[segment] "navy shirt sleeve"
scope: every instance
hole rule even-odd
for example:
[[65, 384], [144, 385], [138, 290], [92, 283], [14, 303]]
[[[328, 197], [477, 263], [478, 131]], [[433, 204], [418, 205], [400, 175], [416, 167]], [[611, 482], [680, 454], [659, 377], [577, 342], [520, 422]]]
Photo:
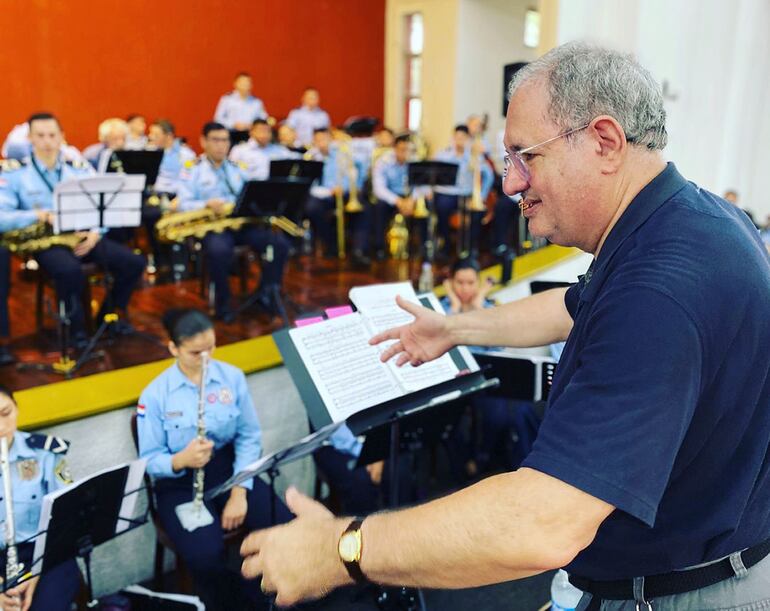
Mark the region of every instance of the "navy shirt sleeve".
[[[547, 411], [532, 452], [522, 465], [553, 476], [653, 526], [658, 507], [670, 478], [675, 459], [692, 417], [702, 384], [702, 343], [698, 329], [683, 307], [668, 296], [653, 288], [636, 284], [601, 294], [586, 322], [585, 342], [573, 357], [579, 360], [568, 384]], [[573, 302], [576, 286], [568, 291], [567, 306], [573, 316], [578, 304]]]

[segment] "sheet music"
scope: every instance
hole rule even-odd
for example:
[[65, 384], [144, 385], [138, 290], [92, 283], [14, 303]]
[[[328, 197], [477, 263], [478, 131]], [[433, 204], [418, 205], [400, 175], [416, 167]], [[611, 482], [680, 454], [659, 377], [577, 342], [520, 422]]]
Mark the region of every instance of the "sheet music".
[[331, 319], [320, 323], [290, 330], [289, 334], [325, 405], [333, 422], [341, 422], [356, 412], [402, 395], [402, 391], [389, 369], [381, 363], [378, 347], [369, 345], [368, 341], [372, 334], [358, 313]]
[[[416, 304], [420, 302], [410, 282], [401, 282], [357, 287], [350, 290], [349, 297], [359, 311], [363, 315], [372, 335], [376, 334], [394, 327], [410, 323], [414, 320], [413, 316], [398, 306], [396, 302], [396, 295]], [[388, 361], [387, 366], [406, 394], [449, 380], [456, 376], [460, 371], [448, 353], [439, 358], [417, 367], [407, 364], [401, 367], [395, 366], [396, 358]], [[381, 352], [394, 342], [389, 341], [379, 344], [378, 348]], [[433, 306], [436, 311], [444, 313], [442, 308]]]
[[160, 593], [152, 591], [139, 585], [132, 585], [124, 588], [123, 592], [164, 600], [185, 603], [198, 611], [205, 611], [205, 606], [197, 596], [165, 593]]
[[106, 206], [103, 219], [105, 227], [137, 227], [141, 221], [141, 203], [146, 178], [142, 175], [110, 174], [66, 179], [57, 184], [54, 189], [54, 232], [86, 230], [100, 226], [99, 204], [100, 194], [104, 194], [104, 202]]

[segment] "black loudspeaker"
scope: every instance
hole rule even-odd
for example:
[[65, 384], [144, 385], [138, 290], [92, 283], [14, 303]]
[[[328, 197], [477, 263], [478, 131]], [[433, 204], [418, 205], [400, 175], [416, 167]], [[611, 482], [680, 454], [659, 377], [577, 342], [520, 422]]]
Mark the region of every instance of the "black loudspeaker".
[[508, 106], [508, 88], [511, 80], [518, 70], [525, 66], [529, 62], [515, 62], [504, 66], [503, 83], [502, 117], [506, 117]]

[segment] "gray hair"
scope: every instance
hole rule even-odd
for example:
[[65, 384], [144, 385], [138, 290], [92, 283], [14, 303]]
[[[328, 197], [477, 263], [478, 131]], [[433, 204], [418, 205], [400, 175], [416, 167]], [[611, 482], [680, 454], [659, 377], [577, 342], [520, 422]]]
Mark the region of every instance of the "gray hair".
[[543, 78], [547, 84], [550, 100], [548, 115], [560, 128], [566, 131], [586, 124], [599, 115], [610, 115], [620, 123], [630, 144], [652, 150], [662, 150], [667, 144], [666, 117], [661, 89], [649, 71], [644, 68], [630, 55], [580, 42], [573, 42], [558, 47], [519, 70], [511, 81], [508, 92], [510, 99], [519, 87], [527, 82]]

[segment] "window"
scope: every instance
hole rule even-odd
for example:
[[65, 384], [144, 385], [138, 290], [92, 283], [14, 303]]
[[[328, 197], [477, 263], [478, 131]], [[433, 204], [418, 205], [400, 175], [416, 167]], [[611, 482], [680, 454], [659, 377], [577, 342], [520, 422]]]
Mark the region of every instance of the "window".
[[411, 131], [417, 131], [421, 128], [422, 110], [421, 90], [422, 86], [422, 57], [424, 42], [423, 21], [421, 13], [413, 13], [405, 16], [405, 47], [404, 51], [405, 65], [405, 108], [406, 126]]
[[538, 47], [540, 38], [540, 13], [535, 9], [528, 9], [525, 14], [523, 45], [529, 48], [534, 48]]

